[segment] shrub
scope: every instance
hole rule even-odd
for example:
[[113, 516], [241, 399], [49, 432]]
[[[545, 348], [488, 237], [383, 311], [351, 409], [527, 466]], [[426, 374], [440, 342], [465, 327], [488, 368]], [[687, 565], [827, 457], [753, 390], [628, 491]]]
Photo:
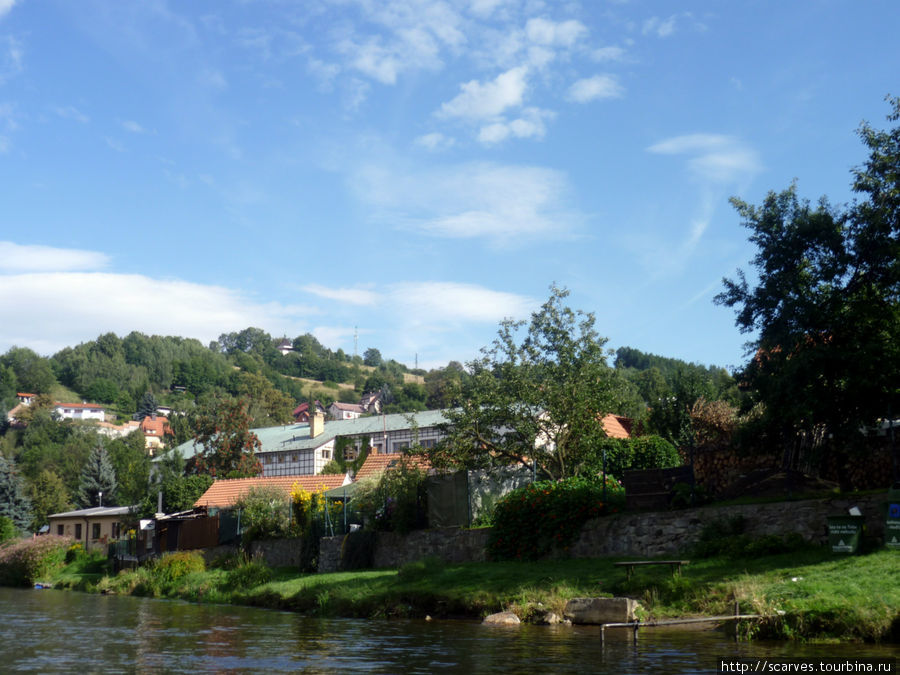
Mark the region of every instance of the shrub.
[[[608, 505], [602, 501], [603, 491], [602, 481], [579, 478], [570, 478], [556, 482], [548, 481], [537, 482], [511, 492], [499, 501], [494, 512], [494, 526], [489, 539], [488, 552], [494, 559], [537, 559], [551, 552], [554, 548], [563, 549], [571, 546], [585, 521], [606, 512]], [[619, 502], [625, 493], [618, 482], [608, 476], [607, 483], [607, 500]]]
[[266, 563], [259, 558], [248, 558], [244, 557], [243, 561], [236, 567], [229, 572], [226, 581], [226, 586], [233, 590], [249, 589], [269, 582], [272, 578], [272, 571]]
[[262, 488], [251, 488], [246, 495], [236, 502], [235, 507], [241, 509], [241, 516], [243, 531], [243, 541], [245, 545], [257, 539], [282, 537], [287, 533], [290, 523], [290, 501], [281, 491], [264, 487]]
[[584, 477], [598, 476], [603, 470], [604, 465], [603, 458], [604, 450], [606, 455], [606, 472], [621, 479], [626, 470], [635, 470], [676, 467], [681, 465], [682, 461], [675, 446], [660, 436], [649, 435], [625, 439], [605, 438], [588, 451], [583, 458], [578, 473]]
[[384, 471], [377, 477], [361, 481], [355, 491], [353, 504], [363, 515], [367, 527], [371, 526], [378, 530], [405, 532], [426, 527], [427, 523], [424, 486], [426, 473], [403, 459], [396, 468]]
[[51, 575], [64, 565], [67, 547], [73, 542], [71, 538], [52, 535], [48, 535], [37, 538], [15, 541], [0, 548], [0, 585], [13, 586], [28, 586]]
[[12, 519], [6, 516], [0, 516], [0, 543], [10, 540], [16, 537], [19, 533]]
[[180, 551], [165, 555], [157, 560], [151, 569], [155, 577], [162, 583], [173, 583], [192, 573], [205, 571], [206, 567], [205, 560], [200, 553], [192, 551]]

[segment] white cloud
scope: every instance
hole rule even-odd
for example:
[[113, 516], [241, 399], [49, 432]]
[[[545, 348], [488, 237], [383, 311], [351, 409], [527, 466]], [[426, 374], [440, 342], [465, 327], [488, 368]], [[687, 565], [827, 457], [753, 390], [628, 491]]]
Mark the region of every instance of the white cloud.
[[403, 61], [396, 55], [373, 40], [361, 45], [350, 43], [345, 44], [343, 51], [352, 52], [355, 56], [349, 65], [383, 84], [392, 85], [396, 83], [398, 73], [404, 65]]
[[37, 245], [21, 245], [7, 241], [0, 241], [0, 273], [55, 272], [62, 272], [96, 270], [106, 267], [109, 261], [105, 254], [93, 251], [73, 249], [66, 249]]
[[17, 39], [11, 36], [2, 36], [0, 39], [0, 84], [4, 83], [22, 71], [23, 51], [21, 44]]
[[446, 117], [455, 117], [477, 119], [490, 118], [501, 114], [508, 108], [518, 106], [522, 104], [527, 85], [527, 67], [519, 66], [500, 74], [493, 80], [483, 84], [475, 80], [460, 85], [461, 92], [451, 101], [443, 103], [439, 114]]
[[661, 19], [655, 16], [648, 19], [643, 23], [642, 32], [645, 35], [654, 34], [660, 37], [667, 37], [673, 34], [675, 31], [676, 16], [674, 15], [666, 19]]
[[128, 120], [121, 122], [122, 127], [126, 130], [136, 134], [141, 134], [145, 133], [145, 129], [138, 123], [132, 120]]
[[70, 119], [78, 122], [84, 124], [88, 123], [90, 120], [89, 116], [88, 116], [73, 106], [66, 106], [62, 107], [58, 107], [54, 108], [54, 112], [60, 117], [66, 119]]
[[119, 141], [113, 138], [106, 136], [104, 139], [108, 147], [114, 151], [122, 153], [126, 151], [125, 146]]
[[688, 162], [689, 169], [699, 178], [714, 182], [730, 182], [758, 172], [761, 168], [757, 153], [738, 139], [732, 136], [717, 134], [700, 133], [678, 136], [664, 140], [649, 147], [647, 151], [658, 154], [681, 155], [692, 155]]
[[615, 46], [608, 46], [606, 47], [598, 48], [591, 53], [591, 57], [596, 61], [600, 62], [619, 61], [623, 59], [626, 51], [623, 48]]
[[0, 352], [15, 344], [26, 345], [42, 353], [52, 353], [66, 346], [93, 339], [98, 335], [110, 331], [123, 335], [135, 330], [149, 334], [166, 334], [197, 338], [206, 343], [218, 335], [246, 325], [277, 326], [301, 333], [300, 317], [309, 313], [307, 308], [269, 303], [258, 303], [231, 289], [176, 280], [157, 279], [141, 275], [65, 272], [0, 275], [0, 313], [5, 316], [15, 316], [17, 321], [0, 323]]
[[601, 99], [618, 98], [622, 97], [624, 90], [615, 76], [604, 74], [578, 80], [570, 86], [567, 96], [568, 100], [580, 103], [585, 103]]
[[525, 29], [526, 35], [531, 42], [542, 45], [551, 46], [570, 47], [588, 33], [587, 28], [577, 20], [569, 20], [561, 22], [556, 22], [542, 18], [532, 18], [527, 21]]
[[455, 140], [439, 132], [434, 132], [417, 137], [415, 141], [416, 144], [429, 150], [434, 151], [445, 149], [451, 147], [455, 144]]
[[390, 295], [391, 303], [395, 309], [421, 323], [432, 324], [439, 322], [496, 322], [506, 318], [525, 318], [539, 305], [538, 301], [525, 296], [494, 290], [471, 284], [448, 282], [405, 282], [392, 285]]
[[438, 237], [455, 238], [484, 238], [496, 245], [513, 245], [531, 238], [563, 238], [569, 236], [579, 221], [579, 216], [564, 205], [569, 189], [567, 177], [559, 171], [537, 167], [500, 165], [492, 163], [476, 162], [435, 169], [413, 167], [398, 169], [372, 164], [366, 165], [352, 175], [351, 183], [379, 221]]
[[554, 117], [554, 113], [536, 108], [528, 108], [523, 111], [522, 117], [510, 121], [500, 120], [484, 126], [480, 129], [478, 137], [479, 142], [489, 145], [499, 143], [511, 137], [518, 138], [543, 138], [546, 132], [544, 120]]
[[368, 306], [376, 304], [379, 300], [379, 295], [371, 290], [360, 288], [330, 288], [315, 284], [311, 284], [301, 288], [302, 291], [327, 299], [355, 305]]
[[0, 0], [0, 18], [10, 12], [12, 8], [15, 4], [16, 0]]

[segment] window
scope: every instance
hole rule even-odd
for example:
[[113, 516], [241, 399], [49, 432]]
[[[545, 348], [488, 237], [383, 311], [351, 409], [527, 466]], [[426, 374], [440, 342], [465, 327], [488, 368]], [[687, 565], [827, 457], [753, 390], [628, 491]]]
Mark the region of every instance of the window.
[[330, 457], [330, 453], [329, 449], [325, 448], [323, 448], [321, 452], [321, 457], [324, 459], [329, 459]]
[[282, 454], [279, 454], [277, 458], [278, 463], [284, 463], [286, 459], [286, 455]]
[[65, 526], [61, 524], [57, 524], [57, 535], [59, 536], [63, 536], [64, 534]]
[[420, 445], [422, 448], [429, 449], [434, 447], [436, 443], [436, 439], [426, 439], [420, 441]]
[[100, 539], [101, 535], [101, 523], [92, 523], [92, 529], [91, 538], [97, 540], [95, 539]]
[[111, 537], [115, 539], [119, 538], [121, 534], [121, 523], [117, 522], [113, 522], [111, 525]]
[[393, 450], [396, 454], [396, 452], [401, 452], [409, 448], [409, 441], [402, 441], [400, 442], [395, 442], [393, 445]]
[[272, 456], [271, 455], [267, 455], [265, 458], [265, 463], [268, 464], [272, 464], [273, 460]]
[[75, 539], [79, 541], [82, 537], [82, 526], [80, 523], [76, 523], [75, 526]]

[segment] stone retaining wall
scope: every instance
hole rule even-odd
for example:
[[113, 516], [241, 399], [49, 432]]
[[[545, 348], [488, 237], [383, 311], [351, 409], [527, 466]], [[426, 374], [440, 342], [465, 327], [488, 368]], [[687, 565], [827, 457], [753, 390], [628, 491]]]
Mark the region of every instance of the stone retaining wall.
[[302, 563], [302, 538], [296, 538], [285, 539], [258, 540], [251, 543], [250, 552], [252, 557], [261, 556], [270, 567], [299, 567]]
[[[673, 511], [621, 514], [594, 519], [585, 524], [579, 538], [567, 553], [576, 559], [611, 556], [632, 556], [647, 557], [676, 554], [696, 544], [704, 526], [713, 522], [743, 516], [749, 536], [799, 534], [808, 541], [822, 543], [827, 541], [826, 520], [828, 516], [845, 515], [851, 506], [858, 506], [865, 516], [868, 534], [877, 537], [883, 536], [885, 495], [877, 494], [854, 499], [827, 499], [730, 506], [713, 506]], [[376, 567], [397, 567], [432, 555], [448, 562], [478, 562], [486, 560], [485, 549], [490, 529], [443, 528], [417, 531], [404, 535], [384, 532], [378, 533], [374, 557]], [[320, 545], [319, 572], [338, 571], [340, 564], [340, 553], [343, 537], [322, 538]]]

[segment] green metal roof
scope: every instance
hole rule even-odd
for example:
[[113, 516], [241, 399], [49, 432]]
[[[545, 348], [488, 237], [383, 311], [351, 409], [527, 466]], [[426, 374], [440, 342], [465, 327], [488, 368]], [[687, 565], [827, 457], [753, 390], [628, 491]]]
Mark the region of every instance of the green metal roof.
[[[250, 429], [261, 441], [260, 453], [293, 450], [315, 449], [336, 437], [362, 435], [405, 430], [412, 428], [411, 419], [418, 428], [433, 427], [447, 421], [440, 409], [415, 413], [402, 413], [362, 417], [354, 419], [326, 421], [323, 432], [314, 438], [309, 438], [309, 424], [298, 424]], [[193, 457], [201, 451], [203, 447], [190, 440], [174, 448], [186, 459]], [[153, 461], [160, 461], [163, 455], [157, 455]]]

